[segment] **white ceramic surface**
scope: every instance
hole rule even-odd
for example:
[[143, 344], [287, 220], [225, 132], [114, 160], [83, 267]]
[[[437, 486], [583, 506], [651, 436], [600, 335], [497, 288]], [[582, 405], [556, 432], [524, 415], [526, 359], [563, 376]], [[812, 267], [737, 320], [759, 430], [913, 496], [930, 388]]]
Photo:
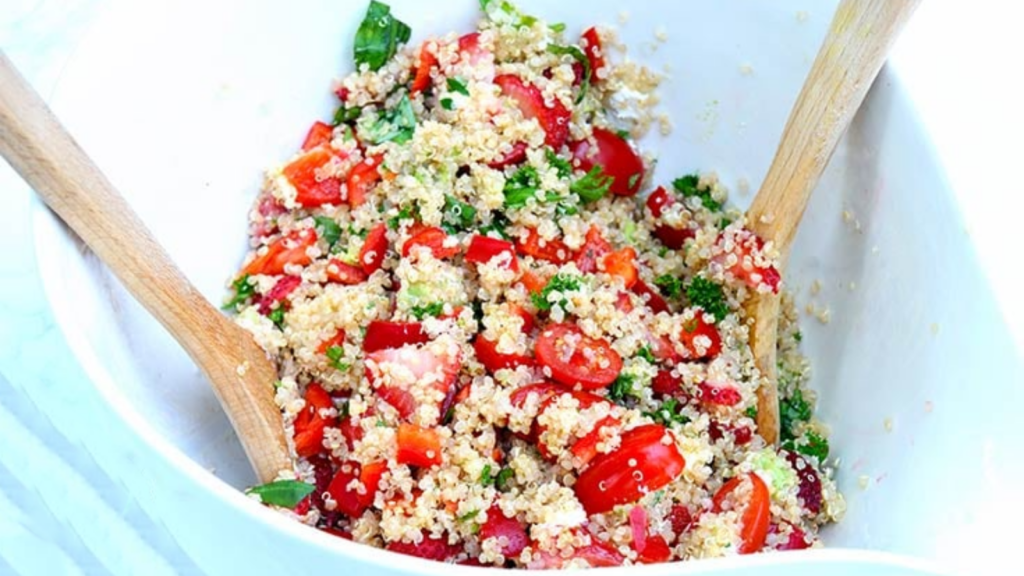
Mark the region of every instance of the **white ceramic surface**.
[[[943, 178], [894, 74], [886, 70], [837, 155], [810, 208], [793, 257], [790, 282], [795, 288], [821, 280], [820, 295], [802, 291], [798, 301], [831, 308], [831, 325], [804, 319], [807, 350], [813, 361], [822, 417], [834, 427], [834, 451], [843, 457], [839, 481], [851, 505], [847, 519], [825, 535], [831, 546], [892, 551], [945, 561], [971, 553], [997, 553], [1004, 541], [982, 529], [1021, 501], [1009, 489], [1023, 468], [1016, 456], [1022, 438], [1010, 412], [992, 406], [1021, 406], [1024, 398], [1014, 383], [1019, 365], [980, 274]], [[283, 10], [279, 2], [230, 0], [202, 7], [187, 3], [122, 3], [102, 17], [67, 68], [54, 100], [56, 110], [203, 293], [215, 302], [244, 251], [246, 213], [264, 167], [288, 155], [298, 144], [308, 123], [331, 114], [330, 79], [350, 71], [351, 37], [365, 4], [311, 1]], [[241, 451], [211, 393], [187, 358], [110, 276], [43, 211], [36, 212], [36, 246], [50, 301], [79, 360], [106, 397], [172, 464], [186, 468], [223, 514], [215, 524], [238, 530], [252, 545], [222, 550], [225, 557], [263, 567], [293, 565], [281, 558], [311, 557], [310, 574], [321, 564], [347, 559], [361, 571], [379, 571], [378, 562], [396, 571], [447, 572], [453, 570], [344, 543], [284, 522], [232, 491], [253, 480]], [[791, 0], [767, 4], [735, 0], [715, 3], [638, 2], [631, 6], [621, 35], [634, 47], [630, 55], [659, 69], [671, 62], [671, 77], [661, 94], [677, 128], [669, 138], [651, 137], [643, 144], [660, 152], [659, 181], [691, 169], [717, 170], [743, 206], [742, 181], [755, 191], [769, 163], [787, 113], [827, 26], [834, 3]], [[686, 570], [793, 571], [797, 561], [811, 574], [827, 563], [832, 574], [886, 560], [872, 554], [828, 551], [690, 565]], [[414, 28], [414, 42], [429, 34], [466, 29], [475, 17], [476, 1], [464, 0], [425, 7], [395, 0], [394, 12]], [[619, 24], [621, 3], [589, 1], [588, 12], [524, 1], [524, 9], [577, 30], [589, 22]], [[178, 538], [214, 538], [218, 528], [198, 525], [195, 533]], [[642, 569], [652, 574], [681, 571], [677, 567]], [[654, 41], [658, 29], [668, 31], [667, 43]]]

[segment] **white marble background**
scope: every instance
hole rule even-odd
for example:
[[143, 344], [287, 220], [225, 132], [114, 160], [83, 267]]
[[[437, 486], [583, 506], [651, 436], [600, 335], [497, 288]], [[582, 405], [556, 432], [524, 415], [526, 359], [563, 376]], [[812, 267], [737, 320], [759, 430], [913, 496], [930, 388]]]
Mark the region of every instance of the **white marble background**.
[[[101, 574], [203, 574], [215, 572], [193, 561], [196, 551], [178, 544], [175, 531], [187, 529], [187, 518], [202, 518], [203, 512], [187, 492], [194, 487], [179, 473], [155, 457], [102, 400], [75, 361], [53, 320], [37, 272], [28, 216], [32, 192], [0, 161], [0, 443], [0, 575]], [[1024, 36], [1018, 28], [1024, 14], [1021, 4], [991, 0], [960, 2], [933, 0], [923, 5], [893, 57], [944, 161], [974, 243], [1020, 348], [1024, 348], [1024, 299], [1019, 297], [1024, 275], [1020, 252], [1024, 245], [1018, 214], [1024, 206], [1024, 180], [1018, 172], [1024, 132], [1024, 83], [1019, 79]], [[0, 46], [45, 97], [50, 95], [78, 41], [100, 11], [109, 8], [111, 0], [0, 0]]]

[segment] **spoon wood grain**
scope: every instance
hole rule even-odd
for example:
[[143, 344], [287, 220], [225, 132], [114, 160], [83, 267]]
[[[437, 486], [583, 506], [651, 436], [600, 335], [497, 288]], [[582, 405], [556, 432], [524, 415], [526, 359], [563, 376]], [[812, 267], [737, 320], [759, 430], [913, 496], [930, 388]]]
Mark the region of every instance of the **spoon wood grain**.
[[[773, 242], [780, 255], [780, 269], [785, 267], [794, 237], [810, 196], [837, 145], [882, 66], [892, 44], [918, 4], [920, 0], [844, 0], [839, 5], [828, 32], [790, 115], [775, 156], [764, 181], [747, 214], [747, 226], [765, 240]], [[751, 322], [751, 345], [756, 363], [763, 376], [759, 387], [757, 421], [760, 434], [770, 445], [778, 442], [780, 428], [776, 365], [777, 332], [780, 301], [778, 294], [757, 294], [747, 302], [746, 309]]]
[[49, 206], [115, 274], [131, 294], [171, 333], [206, 375], [227, 414], [261, 482], [269, 481], [291, 464], [286, 445], [280, 413], [273, 400], [276, 368], [249, 334], [219, 312], [187, 281], [121, 196], [66, 131], [34, 90], [24, 81], [7, 58], [0, 51], [0, 152]]

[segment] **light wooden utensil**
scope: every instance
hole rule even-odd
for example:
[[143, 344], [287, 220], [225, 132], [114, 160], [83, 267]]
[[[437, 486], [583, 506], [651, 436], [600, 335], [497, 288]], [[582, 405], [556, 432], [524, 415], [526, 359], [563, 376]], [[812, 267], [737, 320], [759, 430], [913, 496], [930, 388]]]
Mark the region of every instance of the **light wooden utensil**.
[[[762, 185], [747, 213], [747, 227], [765, 240], [773, 242], [780, 254], [780, 269], [785, 267], [796, 231], [811, 194], [836, 147], [882, 66], [892, 44], [918, 4], [920, 0], [844, 0], [839, 5], [828, 32], [790, 115], [774, 159]], [[757, 420], [759, 432], [769, 444], [778, 443], [780, 429], [776, 361], [777, 330], [780, 302], [777, 293], [753, 296], [745, 306], [752, 323], [751, 343], [756, 363], [762, 374], [762, 381], [759, 387]]]
[[59, 217], [71, 228], [114, 273], [134, 297], [171, 333], [206, 375], [240, 439], [260, 481], [271, 482], [280, 470], [291, 466], [279, 411], [273, 400], [276, 369], [252, 336], [220, 313], [183, 276], [121, 196], [65, 130], [38, 95], [17, 72], [10, 61], [0, 51], [0, 152]]

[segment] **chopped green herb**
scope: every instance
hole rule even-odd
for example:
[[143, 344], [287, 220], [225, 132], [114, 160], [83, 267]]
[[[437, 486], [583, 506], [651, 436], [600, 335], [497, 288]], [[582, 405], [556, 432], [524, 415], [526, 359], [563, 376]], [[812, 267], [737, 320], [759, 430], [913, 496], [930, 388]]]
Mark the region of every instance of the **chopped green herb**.
[[726, 303], [722, 286], [701, 276], [696, 276], [687, 288], [686, 293], [688, 299], [692, 305], [700, 307], [705, 312], [713, 315], [716, 321], [720, 321], [729, 314], [729, 309]]
[[347, 231], [350, 235], [359, 237], [365, 239], [369, 231], [365, 229], [358, 230], [351, 224], [348, 225]]
[[325, 353], [329, 361], [330, 366], [340, 371], [345, 371], [350, 368], [350, 364], [341, 360], [344, 355], [344, 349], [340, 346], [335, 345], [328, 348]]
[[794, 450], [798, 453], [817, 459], [819, 463], [825, 461], [829, 455], [830, 449], [828, 441], [813, 431], [807, 431], [804, 437], [799, 441], [790, 440], [784, 444], [784, 448]]
[[449, 111], [454, 109], [453, 99], [445, 97], [447, 98], [441, 98], [440, 103], [442, 108]]
[[548, 52], [557, 55], [569, 55], [583, 67], [583, 76], [580, 85], [579, 93], [574, 101], [578, 104], [583, 100], [589, 88], [592, 78], [592, 72], [589, 59], [582, 49], [578, 46], [572, 45], [567, 46], [549, 45]]
[[463, 515], [458, 517], [458, 522], [466, 522], [473, 519], [479, 514], [480, 510], [472, 510]]
[[376, 422], [376, 427], [387, 427], [387, 423], [386, 422], [382, 417], [378, 417], [377, 421]]
[[284, 319], [284, 314], [285, 312], [283, 308], [279, 307], [271, 311], [267, 316], [279, 329], [283, 329]]
[[333, 248], [335, 244], [339, 241], [342, 233], [341, 227], [331, 218], [324, 216], [316, 216], [314, 219], [316, 228], [320, 234], [320, 237], [326, 241], [329, 247]]
[[796, 424], [800, 422], [806, 422], [811, 419], [812, 413], [810, 404], [804, 399], [803, 394], [800, 388], [795, 388], [789, 397], [784, 397], [780, 399], [780, 429], [783, 440], [786, 440], [795, 438], [794, 431]]
[[492, 232], [504, 239], [509, 241], [510, 237], [506, 231], [507, 227], [511, 224], [507, 217], [501, 212], [492, 212], [492, 218], [490, 223], [479, 228], [478, 233], [486, 236], [491, 235]]
[[333, 118], [333, 125], [337, 126], [343, 124], [355, 121], [360, 117], [362, 110], [358, 107], [349, 107], [343, 102], [336, 111]]
[[724, 230], [727, 227], [732, 223], [732, 220], [726, 217], [723, 217], [718, 221], [717, 226], [720, 230]]
[[669, 398], [663, 402], [659, 408], [652, 412], [644, 412], [643, 414], [649, 417], [656, 422], [670, 427], [674, 424], [683, 425], [691, 421], [688, 417], [680, 412], [684, 406], [675, 398]]
[[568, 200], [564, 200], [556, 205], [555, 212], [556, 218], [561, 218], [565, 216], [570, 216], [578, 214], [578, 207]]
[[[565, 292], [579, 290], [581, 286], [580, 278], [578, 276], [562, 273], [558, 273], [553, 276], [539, 293], [531, 295], [532, 300], [534, 304], [539, 310], [546, 311], [551, 310], [553, 303], [549, 301], [549, 297], [554, 291], [564, 295]], [[563, 310], [568, 306], [567, 300], [563, 297], [558, 303]]]
[[411, 30], [409, 26], [395, 18], [391, 13], [388, 5], [375, 0], [371, 0], [366, 14], [357, 31], [354, 44], [354, 58], [357, 68], [363, 64], [367, 64], [370, 70], [377, 71], [389, 61], [396, 53], [400, 44], [407, 43], [411, 36]]
[[573, 182], [570, 186], [570, 191], [576, 194], [585, 202], [593, 202], [598, 200], [605, 196], [609, 189], [613, 181], [612, 177], [604, 175], [599, 166], [594, 166], [587, 174]]
[[408, 94], [405, 94], [394, 108], [380, 112], [376, 121], [362, 130], [365, 140], [370, 143], [376, 145], [391, 141], [401, 145], [412, 139], [416, 125], [416, 118]]
[[670, 298], [679, 298], [682, 294], [683, 289], [681, 280], [677, 277], [670, 274], [666, 274], [658, 277], [654, 280], [655, 285], [661, 290], [664, 295]]
[[246, 490], [246, 494], [253, 494], [258, 495], [262, 503], [287, 508], [294, 508], [307, 496], [315, 490], [315, 486], [304, 482], [293, 480], [278, 480], [273, 482], [253, 487]]
[[627, 183], [629, 188], [633, 188], [636, 184], [642, 175], [641, 173], [637, 173], [630, 176]]
[[545, 153], [547, 161], [556, 171], [560, 178], [568, 178], [572, 173], [572, 166], [569, 161], [557, 155], [557, 154], [552, 148], [546, 148]]
[[480, 477], [480, 481], [481, 485], [485, 486], [489, 486], [493, 484], [495, 479], [492, 473], [492, 468], [491, 464], [486, 464], [483, 469]]
[[387, 220], [387, 224], [390, 229], [397, 229], [402, 221], [407, 220], [414, 219], [418, 211], [417, 209], [409, 206], [403, 206], [397, 215]]
[[669, 250], [667, 247], [660, 247], [658, 250], [658, 256], [662, 258], [663, 258], [668, 254]]
[[615, 131], [616, 135], [625, 140], [631, 137], [631, 133], [629, 131], [622, 129], [620, 129]]
[[802, 332], [798, 331], [794, 333], [793, 337], [796, 342], [802, 342], [803, 336], [802, 337]]
[[494, 480], [495, 486], [499, 491], [504, 491], [507, 489], [509, 480], [514, 476], [514, 470], [506, 466], [499, 471]]
[[222, 310], [228, 310], [234, 309], [239, 305], [245, 303], [255, 295], [256, 290], [254, 285], [249, 282], [250, 275], [246, 274], [231, 283], [234, 290], [234, 295], [230, 301], [223, 305]]
[[640, 348], [637, 354], [637, 356], [643, 359], [650, 364], [657, 364], [657, 360], [649, 346], [645, 345]]
[[619, 404], [623, 404], [628, 397], [638, 397], [639, 392], [634, 386], [636, 378], [632, 374], [620, 373], [609, 388], [607, 398]]
[[549, 25], [549, 27], [553, 32], [558, 33], [564, 32], [566, 28], [566, 23], [554, 23]]
[[470, 94], [468, 88], [466, 84], [462, 79], [455, 77], [451, 77], [447, 79], [447, 86], [450, 91], [461, 94], [465, 96], [469, 96]]
[[409, 312], [418, 320], [422, 320], [426, 317], [437, 317], [444, 313], [444, 304], [440, 302], [436, 302], [425, 305], [414, 306]]
[[477, 211], [473, 206], [450, 195], [446, 195], [442, 219], [442, 227], [450, 234], [470, 229], [474, 225]]
[[[530, 198], [535, 198], [540, 185], [540, 179], [536, 169], [531, 166], [525, 166], [520, 168], [507, 179], [503, 190], [505, 197], [505, 208], [519, 208], [525, 206]], [[546, 202], [556, 201], [559, 197], [554, 192], [546, 192], [542, 200]]]
[[755, 419], [757, 418], [758, 411], [756, 406], [749, 406], [744, 412], [745, 415], [750, 418]]
[[673, 181], [673, 186], [676, 191], [682, 194], [685, 198], [698, 197], [705, 208], [712, 211], [720, 211], [722, 208], [722, 204], [713, 199], [711, 195], [711, 191], [707, 188], [703, 189], [699, 189], [699, 176], [695, 174], [689, 174]]

